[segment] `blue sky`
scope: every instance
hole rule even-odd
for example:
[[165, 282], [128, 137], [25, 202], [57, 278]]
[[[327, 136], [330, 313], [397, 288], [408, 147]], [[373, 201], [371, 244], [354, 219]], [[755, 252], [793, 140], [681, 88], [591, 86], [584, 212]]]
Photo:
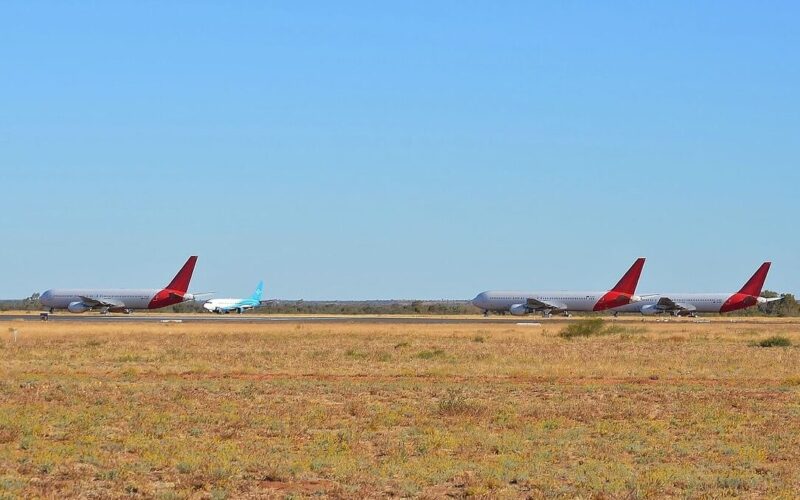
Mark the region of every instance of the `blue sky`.
[[262, 277], [269, 297], [319, 299], [410, 298], [469, 298], [487, 288], [558, 289], [606, 289], [638, 256], [648, 257], [640, 291], [725, 291], [738, 289], [763, 260], [775, 261], [766, 286], [781, 291], [800, 292], [798, 217], [800, 98], [798, 5], [792, 2], [235, 2], [24, 2], [0, 4], [0, 167], [4, 189], [1, 198], [0, 297], [19, 297], [54, 286], [162, 286], [190, 254], [200, 255], [192, 289], [246, 296]]

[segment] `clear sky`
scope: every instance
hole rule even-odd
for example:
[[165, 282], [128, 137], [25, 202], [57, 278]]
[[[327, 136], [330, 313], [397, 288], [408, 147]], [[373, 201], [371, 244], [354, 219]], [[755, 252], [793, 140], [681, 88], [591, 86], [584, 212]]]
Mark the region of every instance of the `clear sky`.
[[71, 2], [0, 2], [0, 297], [20, 297], [55, 286], [164, 286], [190, 253], [200, 255], [192, 289], [242, 297], [263, 277], [268, 297], [319, 299], [412, 298], [470, 298], [486, 288], [558, 289], [604, 289], [613, 284], [638, 255], [648, 257], [639, 291], [736, 291], [764, 259], [774, 261], [767, 288], [799, 292], [800, 140], [800, 6], [795, 2], [474, 2], [470, 1], [334, 2]]

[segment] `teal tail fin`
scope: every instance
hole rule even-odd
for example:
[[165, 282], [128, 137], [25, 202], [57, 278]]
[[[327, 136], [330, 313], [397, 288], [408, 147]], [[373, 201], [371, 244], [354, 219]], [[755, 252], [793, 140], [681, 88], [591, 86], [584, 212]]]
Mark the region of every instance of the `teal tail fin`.
[[251, 299], [258, 301], [261, 301], [262, 296], [263, 292], [263, 285], [264, 287], [263, 281], [260, 281], [251, 297]]

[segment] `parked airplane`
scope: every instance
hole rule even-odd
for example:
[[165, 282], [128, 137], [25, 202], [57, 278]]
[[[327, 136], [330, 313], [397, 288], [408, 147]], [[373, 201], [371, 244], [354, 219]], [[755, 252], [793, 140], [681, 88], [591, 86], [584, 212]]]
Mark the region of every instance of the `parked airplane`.
[[766, 279], [771, 263], [765, 261], [741, 289], [736, 293], [667, 293], [648, 295], [643, 296], [641, 301], [636, 303], [614, 308], [613, 311], [615, 315], [620, 312], [637, 312], [645, 315], [668, 314], [694, 317], [699, 312], [725, 313], [782, 299], [760, 297], [763, 285]]
[[65, 309], [73, 313], [82, 313], [96, 308], [103, 312], [122, 312], [127, 314], [136, 309], [156, 309], [195, 299], [197, 294], [187, 293], [197, 258], [196, 256], [191, 256], [169, 284], [163, 289], [51, 289], [44, 292], [40, 297], [40, 302], [52, 312], [57, 309]]
[[569, 316], [569, 311], [602, 311], [633, 302], [638, 302], [641, 298], [635, 295], [635, 290], [643, 267], [645, 262], [645, 258], [639, 258], [635, 262], [615, 286], [607, 292], [528, 292], [506, 291], [486, 291], [479, 294], [472, 300], [472, 304], [483, 310], [486, 316], [490, 311], [503, 313], [508, 312], [514, 315], [522, 315], [535, 312], [540, 312], [545, 316], [550, 316], [553, 312], [563, 313]]
[[263, 291], [263, 281], [260, 281], [257, 286], [254, 292], [249, 298], [243, 299], [227, 298], [213, 299], [206, 301], [202, 307], [210, 312], [221, 314], [225, 314], [234, 311], [240, 314], [246, 310], [257, 307], [261, 305], [261, 299]]

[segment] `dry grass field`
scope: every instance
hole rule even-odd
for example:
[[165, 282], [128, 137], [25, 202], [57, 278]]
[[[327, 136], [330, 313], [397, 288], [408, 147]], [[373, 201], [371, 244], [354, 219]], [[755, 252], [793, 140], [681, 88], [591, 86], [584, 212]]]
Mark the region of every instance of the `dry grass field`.
[[[605, 335], [570, 339], [559, 336], [564, 324], [406, 325], [334, 324], [105, 324], [0, 322], [0, 497], [172, 498], [421, 497], [469, 496], [502, 497], [797, 497], [800, 493], [800, 323], [642, 322], [618, 321]], [[775, 334], [791, 339], [791, 347], [757, 347], [757, 342]]]

